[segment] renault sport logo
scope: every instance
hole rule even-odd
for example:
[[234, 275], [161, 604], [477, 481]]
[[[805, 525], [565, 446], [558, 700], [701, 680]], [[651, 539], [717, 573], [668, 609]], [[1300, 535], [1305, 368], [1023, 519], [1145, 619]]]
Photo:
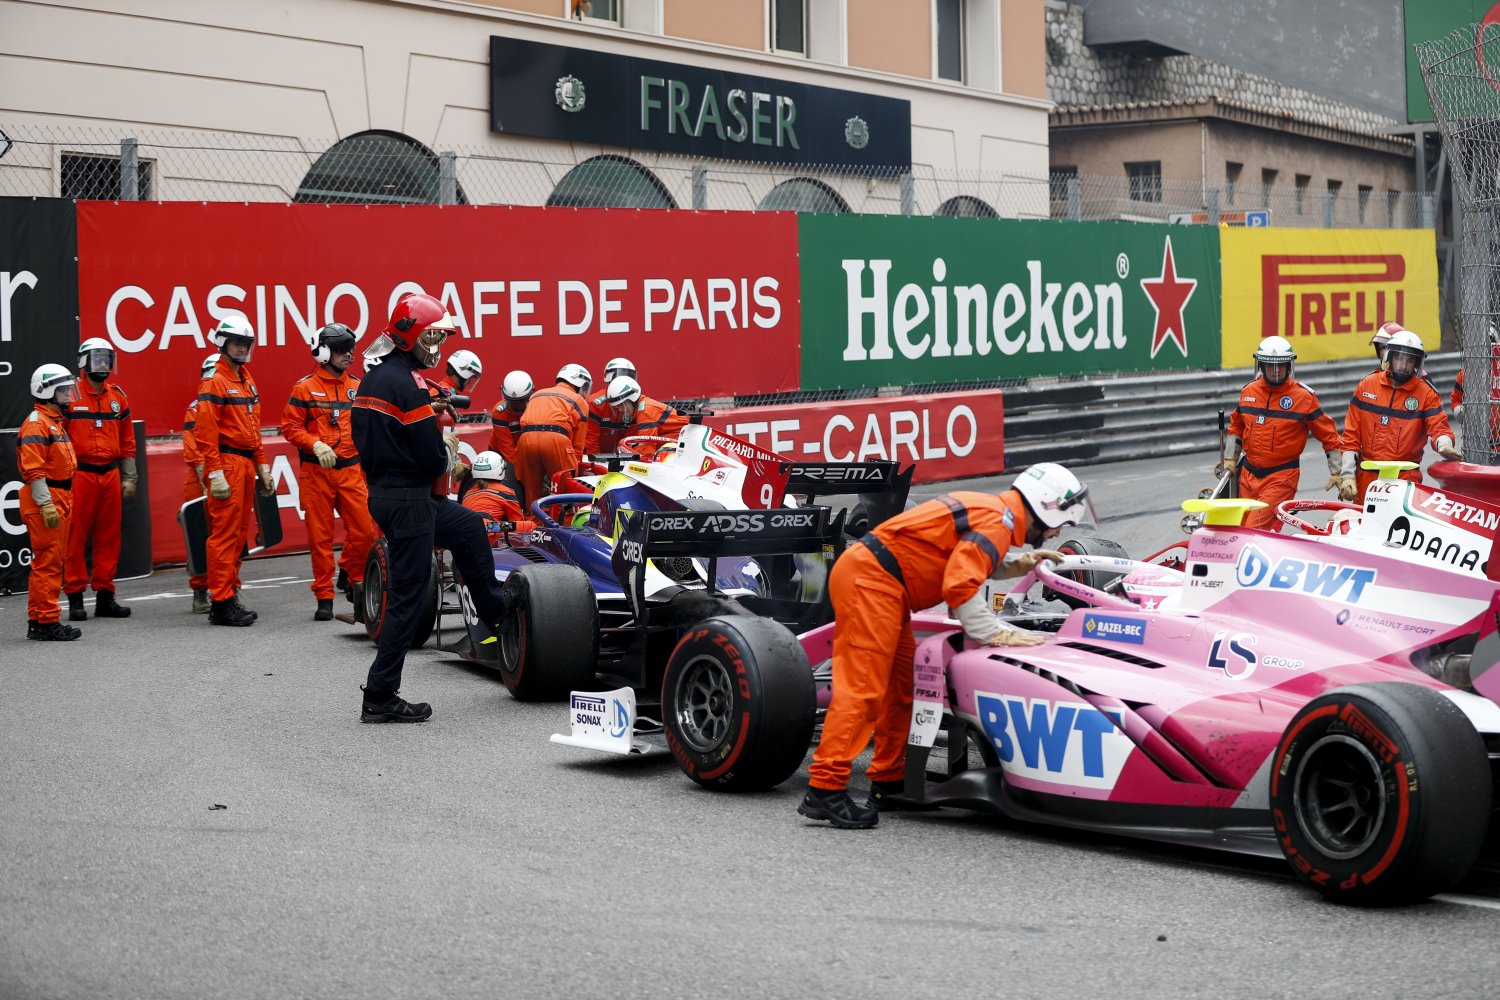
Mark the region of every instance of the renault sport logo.
[[1241, 588], [1266, 589], [1311, 594], [1333, 599], [1343, 599], [1351, 603], [1358, 603], [1365, 587], [1375, 581], [1377, 574], [1375, 569], [1351, 567], [1333, 563], [1283, 558], [1274, 564], [1257, 546], [1250, 544], [1242, 550], [1236, 565], [1236, 581]]

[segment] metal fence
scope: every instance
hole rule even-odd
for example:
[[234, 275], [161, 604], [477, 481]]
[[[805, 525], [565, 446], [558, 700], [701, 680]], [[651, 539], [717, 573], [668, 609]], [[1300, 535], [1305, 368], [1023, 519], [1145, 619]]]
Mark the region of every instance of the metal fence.
[[1445, 37], [1415, 45], [1423, 78], [1449, 159], [1460, 206], [1455, 220], [1462, 246], [1458, 276], [1458, 338], [1463, 359], [1465, 408], [1462, 419], [1466, 456], [1472, 461], [1493, 465], [1500, 457], [1500, 402], [1484, 406], [1484, 400], [1500, 400], [1500, 286], [1500, 85], [1495, 67], [1500, 67], [1500, 34], [1469, 25]]
[[657, 153], [605, 153], [595, 148], [565, 158], [556, 145], [508, 138], [503, 156], [497, 147], [431, 150], [392, 133], [366, 133], [340, 140], [133, 129], [128, 134], [102, 127], [0, 122], [0, 195], [118, 200], [531, 205], [691, 208], [705, 210], [782, 210], [814, 212], [1167, 222], [1185, 214], [1207, 224], [1242, 221], [1244, 212], [1268, 212], [1263, 221], [1276, 226], [1363, 228], [1431, 227], [1431, 201], [1411, 192], [1362, 188], [1334, 193], [1286, 186], [1249, 190], [1135, 177], [980, 173], [915, 166], [911, 170], [877, 172], [695, 160]]

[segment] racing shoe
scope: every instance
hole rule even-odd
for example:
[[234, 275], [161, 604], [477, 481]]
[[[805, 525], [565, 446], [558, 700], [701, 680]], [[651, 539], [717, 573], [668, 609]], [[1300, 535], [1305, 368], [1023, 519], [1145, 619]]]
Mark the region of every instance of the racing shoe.
[[42, 641], [71, 641], [79, 638], [82, 634], [81, 630], [58, 622], [41, 623], [36, 621], [28, 621], [27, 639]]
[[67, 593], [69, 604], [69, 621], [86, 621], [88, 616], [84, 603], [84, 591], [80, 591]]
[[210, 612], [211, 608], [211, 602], [209, 591], [205, 588], [194, 588], [192, 598], [192, 612], [195, 614], [206, 614]]
[[230, 599], [230, 602], [243, 613], [250, 617], [251, 622], [258, 620], [258, 613], [250, 609], [246, 608], [240, 600], [238, 591], [236, 591]]
[[833, 791], [809, 787], [807, 792], [797, 811], [801, 815], [810, 819], [827, 820], [836, 827], [844, 829], [865, 829], [875, 827], [879, 821], [879, 811], [871, 806], [857, 804], [845, 790]]
[[127, 618], [131, 616], [133, 610], [118, 603], [113, 591], [97, 591], [96, 596], [96, 601], [94, 613], [96, 618]]
[[333, 603], [332, 599], [317, 599], [317, 607], [314, 616], [314, 621], [331, 621], [333, 617]]
[[378, 691], [361, 688], [364, 692], [360, 722], [365, 723], [419, 723], [427, 721], [433, 712], [428, 703], [410, 703], [401, 698], [396, 691]]
[[221, 601], [213, 601], [209, 615], [210, 624], [240, 627], [253, 625], [257, 619], [232, 599]]

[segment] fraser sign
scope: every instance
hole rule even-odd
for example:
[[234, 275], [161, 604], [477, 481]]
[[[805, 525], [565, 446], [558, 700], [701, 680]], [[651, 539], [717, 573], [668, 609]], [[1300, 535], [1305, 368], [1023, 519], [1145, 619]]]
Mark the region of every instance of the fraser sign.
[[810, 216], [800, 220], [803, 309], [803, 389], [1013, 379], [1038, 375], [1216, 366], [1219, 362], [1217, 231], [1165, 233], [1159, 229], [1108, 223], [1068, 225], [993, 220]]

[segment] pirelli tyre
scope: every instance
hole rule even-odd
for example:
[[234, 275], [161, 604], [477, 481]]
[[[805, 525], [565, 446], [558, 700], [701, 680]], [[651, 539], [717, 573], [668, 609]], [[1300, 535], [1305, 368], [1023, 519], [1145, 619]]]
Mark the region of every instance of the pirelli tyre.
[[[1084, 555], [1111, 558], [1129, 558], [1127, 551], [1120, 545], [1112, 540], [1094, 537], [1068, 538], [1055, 546], [1055, 550], [1067, 555]], [[1112, 583], [1121, 578], [1124, 574], [1100, 570], [1079, 570], [1063, 575], [1102, 592]], [[1049, 600], [1060, 600], [1074, 607], [1084, 607], [1084, 602], [1044, 587], [1043, 598]]]
[[799, 642], [787, 628], [770, 619], [736, 616], [705, 619], [685, 633], [671, 653], [663, 679], [662, 709], [668, 745], [682, 770], [698, 784], [711, 789], [736, 791], [765, 789], [780, 784], [796, 772], [808, 751], [814, 728], [816, 695], [811, 667]]
[[1330, 900], [1359, 905], [1391, 905], [1419, 900], [1450, 888], [1476, 863], [1487, 833], [1493, 796], [1486, 744], [1461, 710], [1440, 692], [1419, 685], [1391, 682], [1340, 687], [1311, 700], [1289, 723], [1275, 752], [1270, 780], [1272, 819], [1281, 849], [1296, 873]]
[[[388, 593], [391, 576], [388, 541], [382, 536], [372, 546], [366, 559], [365, 576], [360, 596], [362, 616], [368, 636], [377, 643], [388, 612]], [[424, 645], [432, 634], [436, 619], [438, 599], [437, 577], [438, 569], [435, 554], [431, 561], [431, 567], [428, 580], [422, 592], [420, 613], [409, 647], [418, 648]]]
[[516, 595], [515, 603], [498, 639], [500, 646], [499, 665], [503, 683], [517, 699], [532, 701], [567, 700], [571, 691], [595, 688], [598, 653], [598, 602], [585, 571], [569, 564], [534, 564], [518, 568], [507, 577], [504, 588]]

